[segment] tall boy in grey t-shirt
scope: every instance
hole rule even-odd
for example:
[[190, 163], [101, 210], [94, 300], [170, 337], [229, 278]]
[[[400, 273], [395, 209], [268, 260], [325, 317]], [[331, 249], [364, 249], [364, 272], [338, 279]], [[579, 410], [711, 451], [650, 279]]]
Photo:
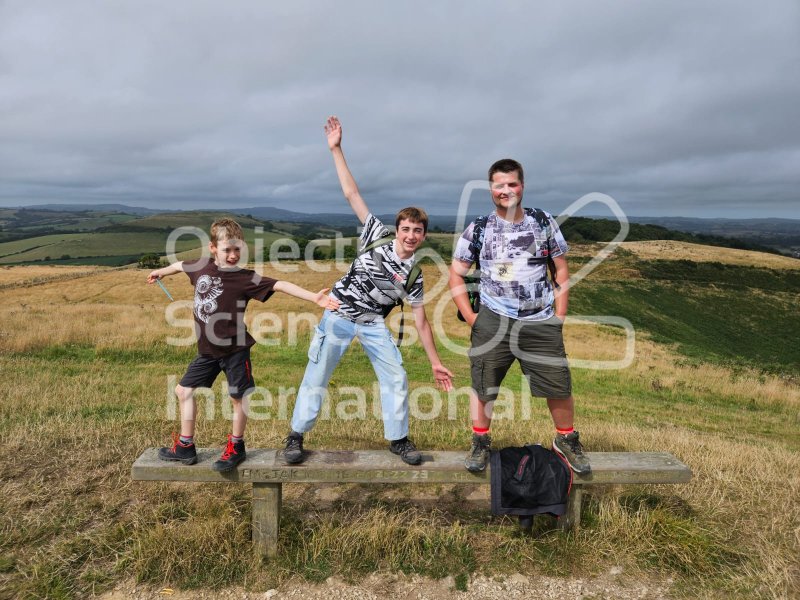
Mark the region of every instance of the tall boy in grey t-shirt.
[[[491, 450], [489, 433], [493, 405], [504, 377], [514, 361], [518, 360], [533, 395], [545, 397], [556, 429], [553, 449], [564, 457], [576, 473], [589, 473], [590, 466], [574, 427], [574, 402], [571, 386], [571, 376], [563, 343], [562, 328], [567, 311], [569, 274], [565, 255], [568, 247], [553, 216], [538, 209], [522, 209], [524, 182], [523, 168], [516, 160], [504, 159], [495, 163], [489, 170], [490, 191], [496, 210], [481, 221], [484, 231], [474, 232], [479, 223], [473, 222], [457, 242], [451, 266], [449, 284], [457, 307], [472, 329], [470, 356], [473, 392], [470, 403], [473, 432], [471, 450], [465, 460], [467, 470], [476, 472], [484, 470]], [[472, 310], [464, 284], [464, 277], [476, 261], [481, 267], [480, 290], [481, 306], [478, 314]], [[548, 278], [548, 267], [552, 261], [554, 274], [552, 283]]]

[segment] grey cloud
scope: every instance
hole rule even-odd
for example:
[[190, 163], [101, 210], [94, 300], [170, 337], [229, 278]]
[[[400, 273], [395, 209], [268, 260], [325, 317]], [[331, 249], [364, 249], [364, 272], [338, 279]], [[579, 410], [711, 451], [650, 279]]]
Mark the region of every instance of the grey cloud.
[[389, 212], [400, 204], [421, 203], [434, 214], [454, 210], [465, 181], [484, 177], [487, 166], [501, 156], [515, 156], [526, 165], [529, 195], [555, 211], [592, 190], [612, 194], [630, 214], [682, 214], [689, 216], [759, 215], [767, 205], [774, 216], [795, 216], [800, 126], [796, 113], [800, 82], [795, 75], [800, 54], [800, 9], [789, 0], [758, 6], [748, 2], [592, 3], [406, 3], [395, 5], [302, 2], [289, 4], [185, 1], [165, 3], [3, 2], [0, 9], [0, 203], [120, 201], [150, 206], [278, 205], [301, 211], [345, 210], [321, 129], [326, 114], [337, 113], [344, 121], [346, 154], [365, 196], [375, 210]]

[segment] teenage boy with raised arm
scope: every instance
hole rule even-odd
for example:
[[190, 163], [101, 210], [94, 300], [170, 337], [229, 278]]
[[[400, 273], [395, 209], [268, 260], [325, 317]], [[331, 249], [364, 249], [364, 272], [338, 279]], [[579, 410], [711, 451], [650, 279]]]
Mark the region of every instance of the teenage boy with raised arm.
[[[286, 463], [294, 464], [304, 461], [303, 435], [313, 427], [319, 414], [331, 375], [353, 339], [357, 337], [368, 356], [379, 381], [384, 431], [391, 452], [400, 456], [405, 463], [415, 465], [421, 462], [421, 454], [409, 438], [408, 399], [408, 383], [400, 352], [384, 322], [384, 316], [401, 300], [409, 302], [417, 331], [432, 367], [433, 375], [439, 387], [446, 391], [452, 390], [452, 373], [443, 366], [436, 350], [431, 327], [423, 304], [423, 283], [421, 272], [414, 282], [408, 280], [414, 266], [416, 250], [426, 237], [428, 218], [422, 209], [411, 207], [401, 210], [396, 217], [396, 235], [392, 241], [389, 230], [369, 210], [346, 163], [341, 146], [342, 128], [337, 117], [329, 117], [325, 127], [328, 143], [344, 195], [363, 227], [359, 242], [359, 254], [352, 264], [347, 274], [334, 284], [332, 296], [341, 303], [338, 309], [325, 311], [309, 347], [307, 368], [298, 393], [291, 423], [292, 430], [286, 439], [282, 457]], [[384, 237], [388, 243], [375, 245]]]

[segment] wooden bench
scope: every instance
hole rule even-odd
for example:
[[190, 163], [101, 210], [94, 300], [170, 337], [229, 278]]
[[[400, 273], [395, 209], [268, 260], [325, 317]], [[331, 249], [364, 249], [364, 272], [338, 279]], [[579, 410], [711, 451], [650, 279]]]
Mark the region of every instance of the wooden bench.
[[[468, 473], [464, 467], [464, 452], [444, 451], [423, 452], [423, 464], [409, 467], [387, 451], [308, 451], [306, 461], [299, 465], [286, 466], [278, 459], [276, 450], [248, 449], [247, 460], [236, 469], [226, 474], [214, 472], [210, 466], [219, 456], [219, 449], [198, 449], [198, 463], [191, 466], [159, 460], [156, 448], [149, 448], [132, 465], [132, 479], [140, 481], [230, 482], [252, 483], [253, 494], [252, 515], [252, 537], [255, 551], [273, 557], [277, 550], [283, 483], [438, 483], [489, 484], [489, 469], [479, 474]], [[583, 490], [585, 486], [604, 484], [671, 484], [688, 482], [692, 474], [688, 467], [669, 453], [588, 452], [593, 472], [587, 476], [575, 476], [566, 515], [559, 519], [559, 526], [566, 529], [579, 525]]]

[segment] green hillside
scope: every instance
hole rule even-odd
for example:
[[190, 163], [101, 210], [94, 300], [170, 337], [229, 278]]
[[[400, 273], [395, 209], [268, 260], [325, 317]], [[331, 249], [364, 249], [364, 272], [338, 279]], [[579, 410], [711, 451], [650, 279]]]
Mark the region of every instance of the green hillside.
[[265, 225], [262, 220], [246, 216], [227, 213], [223, 211], [190, 211], [186, 212], [162, 213], [139, 218], [129, 221], [124, 224], [115, 225], [105, 228], [105, 232], [118, 232], [152, 230], [159, 230], [170, 231], [175, 228], [183, 226], [197, 227], [207, 231], [212, 223], [217, 219], [227, 216], [233, 218], [246, 230], [252, 230], [256, 227]]
[[577, 284], [570, 293], [570, 315], [615, 315], [628, 319], [638, 331], [647, 331], [655, 341], [677, 345], [680, 352], [688, 357], [793, 376], [800, 376], [800, 346], [794, 342], [800, 335], [800, 319], [796, 310], [800, 293], [800, 272], [680, 260], [642, 261], [623, 251], [604, 263], [596, 276], [590, 275], [588, 280]]
[[[152, 253], [164, 255], [168, 236], [175, 229], [181, 227], [196, 227], [207, 233], [212, 222], [226, 213], [197, 211], [193, 212], [165, 213], [138, 218], [130, 215], [116, 215], [124, 218], [107, 220], [103, 217], [90, 215], [75, 226], [104, 225], [92, 231], [56, 233], [28, 237], [0, 243], [0, 264], [73, 264], [122, 265], [136, 262], [142, 255]], [[274, 240], [294, 234], [276, 229], [271, 223], [240, 215], [233, 215], [243, 228], [252, 255], [257, 237], [266, 249]], [[175, 246], [178, 253], [198, 248], [198, 238], [188, 235], [180, 238]], [[309, 233], [318, 237], [322, 232], [308, 225]], [[58, 227], [51, 221], [52, 228], [67, 227], [68, 223], [59, 221]], [[257, 235], [255, 231], [256, 227], [262, 227], [264, 232]], [[74, 217], [77, 213], [67, 213]], [[38, 222], [37, 227], [41, 227], [42, 223]]]
[[[167, 234], [156, 232], [128, 233], [91, 233], [55, 234], [0, 244], [0, 264], [14, 264], [44, 261], [77, 259], [84, 257], [129, 257], [148, 252], [163, 252]], [[198, 243], [192, 240], [178, 241], [178, 250], [186, 250]]]
[[139, 218], [135, 215], [104, 210], [68, 211], [52, 210], [18, 209], [0, 209], [0, 242], [35, 237], [57, 232], [72, 233], [94, 231], [99, 229], [133, 221]]

